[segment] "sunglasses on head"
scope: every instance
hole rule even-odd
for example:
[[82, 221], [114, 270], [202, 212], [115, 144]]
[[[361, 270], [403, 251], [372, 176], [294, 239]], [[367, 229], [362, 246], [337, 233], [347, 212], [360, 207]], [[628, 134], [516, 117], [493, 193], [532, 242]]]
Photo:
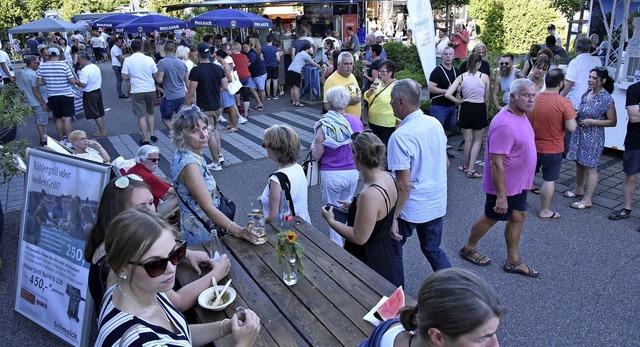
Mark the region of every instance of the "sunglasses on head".
[[145, 263], [141, 263], [129, 262], [129, 264], [140, 266], [142, 266], [147, 274], [151, 278], [155, 278], [163, 274], [167, 267], [169, 260], [173, 265], [177, 265], [184, 260], [186, 254], [187, 246], [186, 241], [176, 240], [176, 242], [180, 242], [180, 245], [176, 248], [169, 254], [167, 258], [160, 259], [152, 261]]
[[141, 182], [144, 180], [138, 175], [134, 174], [129, 174], [119, 178], [115, 181], [115, 185], [117, 188], [124, 189], [128, 187], [131, 179]]
[[184, 118], [191, 118], [196, 115], [202, 112], [201, 111], [201, 110], [197, 105], [193, 104], [189, 106], [184, 106], [180, 112], [179, 117]]
[[353, 141], [362, 133], [369, 133], [373, 132], [369, 129], [366, 129], [361, 132], [355, 132], [351, 134], [351, 140]]

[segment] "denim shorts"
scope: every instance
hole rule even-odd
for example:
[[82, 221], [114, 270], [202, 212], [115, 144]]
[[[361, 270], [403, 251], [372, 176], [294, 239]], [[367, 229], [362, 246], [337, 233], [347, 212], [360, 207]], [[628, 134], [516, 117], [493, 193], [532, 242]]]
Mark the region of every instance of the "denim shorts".
[[46, 126], [48, 123], [49, 111], [45, 111], [43, 107], [41, 105], [37, 106], [31, 106], [32, 109], [35, 115], [35, 121], [36, 125], [42, 125]]
[[261, 91], [265, 89], [265, 85], [267, 77], [266, 73], [262, 75], [257, 77], [251, 77], [249, 81], [247, 86], [252, 89], [256, 89]]
[[226, 108], [231, 107], [235, 104], [235, 100], [234, 96], [229, 93], [229, 92], [225, 90], [220, 93], [220, 100], [223, 108]]
[[492, 194], [486, 194], [485, 207], [485, 215], [489, 218], [494, 220], [503, 221], [508, 221], [511, 217], [513, 210], [520, 211], [526, 211], [527, 207], [527, 190], [523, 190], [521, 193], [513, 196], [508, 196], [507, 199], [508, 207], [506, 213], [502, 214], [496, 213], [494, 210], [495, 205], [497, 200], [497, 196]]
[[542, 170], [543, 180], [549, 182], [555, 181], [559, 178], [559, 174], [561, 170], [562, 162], [562, 153], [553, 154], [549, 154], [537, 153], [537, 160], [536, 173], [540, 169]]
[[435, 105], [432, 104], [430, 107], [430, 115], [438, 119], [442, 125], [445, 131], [451, 131], [455, 129], [456, 121], [456, 105], [451, 106], [447, 106]]
[[640, 149], [625, 149], [623, 156], [623, 171], [626, 175], [631, 176], [635, 175], [640, 173]]
[[184, 103], [184, 97], [176, 99], [169, 100], [164, 97], [162, 97], [160, 104], [160, 108], [161, 118], [165, 120], [171, 120], [174, 113], [178, 113]]

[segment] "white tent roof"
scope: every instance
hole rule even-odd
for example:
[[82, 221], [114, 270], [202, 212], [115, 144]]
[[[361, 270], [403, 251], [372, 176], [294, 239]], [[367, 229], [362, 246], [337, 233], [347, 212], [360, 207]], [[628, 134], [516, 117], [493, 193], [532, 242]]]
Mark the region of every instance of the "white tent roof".
[[9, 29], [7, 33], [14, 34], [28, 33], [45, 32], [69, 32], [77, 30], [86, 30], [86, 26], [80, 24], [76, 24], [49, 17], [47, 17], [25, 24]]

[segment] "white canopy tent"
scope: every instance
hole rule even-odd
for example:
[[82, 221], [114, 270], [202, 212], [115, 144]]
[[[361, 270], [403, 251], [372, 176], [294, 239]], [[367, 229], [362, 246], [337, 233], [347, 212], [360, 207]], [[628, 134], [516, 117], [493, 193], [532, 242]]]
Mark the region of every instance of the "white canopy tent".
[[67, 32], [71, 32], [76, 30], [85, 31], [87, 30], [86, 25], [78, 23], [72, 23], [49, 17], [44, 18], [11, 28], [8, 31], [10, 41], [13, 42], [12, 34], [19, 34], [43, 32], [60, 32], [66, 40], [67, 38]]

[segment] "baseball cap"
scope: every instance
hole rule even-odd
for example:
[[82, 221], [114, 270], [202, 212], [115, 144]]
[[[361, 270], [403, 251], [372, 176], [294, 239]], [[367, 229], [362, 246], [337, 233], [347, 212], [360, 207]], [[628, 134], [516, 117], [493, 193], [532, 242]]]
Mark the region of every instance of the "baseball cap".
[[59, 49], [58, 49], [55, 47], [51, 47], [49, 48], [48, 49], [48, 53], [51, 55], [59, 55], [60, 53]]
[[374, 33], [375, 37], [377, 37], [384, 36], [383, 32], [379, 30]]
[[211, 46], [208, 43], [204, 42], [200, 42], [197, 47], [197, 50], [200, 56], [204, 58], [207, 58], [211, 56], [210, 51]]

